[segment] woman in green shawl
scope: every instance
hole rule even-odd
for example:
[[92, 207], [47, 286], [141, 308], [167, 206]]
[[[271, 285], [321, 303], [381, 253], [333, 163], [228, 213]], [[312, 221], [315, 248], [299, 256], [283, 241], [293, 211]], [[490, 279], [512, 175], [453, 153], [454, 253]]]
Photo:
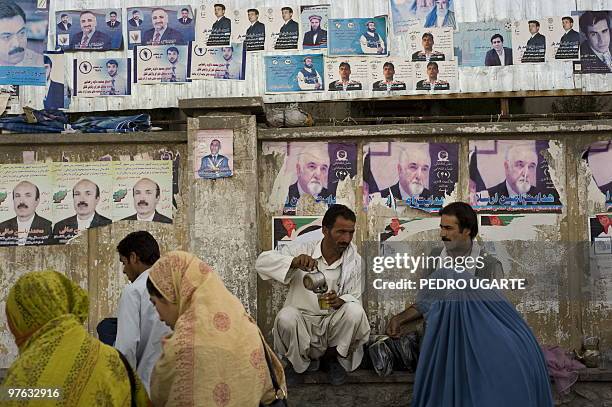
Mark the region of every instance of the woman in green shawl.
[[88, 314], [88, 296], [84, 290], [60, 273], [53, 271], [29, 272], [20, 277], [9, 293], [6, 305], [6, 314], [9, 328], [19, 349], [19, 355], [9, 369], [3, 385], [4, 389], [18, 388], [39, 389], [59, 389], [59, 398], [49, 398], [11, 399], [7, 393], [1, 396], [10, 402], [4, 405], [69, 406], [120, 406], [124, 407], [152, 405], [137, 375], [127, 368], [117, 351], [89, 335], [83, 326]]

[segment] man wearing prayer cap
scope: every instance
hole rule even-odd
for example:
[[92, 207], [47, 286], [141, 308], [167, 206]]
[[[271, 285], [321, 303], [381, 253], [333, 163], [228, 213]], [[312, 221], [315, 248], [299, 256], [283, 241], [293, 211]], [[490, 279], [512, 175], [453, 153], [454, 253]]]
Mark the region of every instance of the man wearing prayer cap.
[[327, 44], [327, 31], [321, 28], [322, 17], [318, 15], [312, 15], [309, 17], [310, 25], [310, 31], [305, 32], [303, 40], [303, 47], [319, 47], [324, 48]]

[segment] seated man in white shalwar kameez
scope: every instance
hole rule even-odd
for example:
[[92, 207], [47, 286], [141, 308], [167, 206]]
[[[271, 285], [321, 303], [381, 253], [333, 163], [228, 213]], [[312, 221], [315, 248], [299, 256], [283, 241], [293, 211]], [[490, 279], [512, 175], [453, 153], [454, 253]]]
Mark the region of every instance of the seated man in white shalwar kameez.
[[[278, 250], [263, 252], [256, 261], [256, 270], [263, 280], [273, 279], [289, 285], [289, 291], [284, 305], [275, 319], [273, 331], [275, 351], [290, 362], [295, 372], [302, 373], [307, 370], [318, 370], [319, 360], [323, 355], [330, 356], [329, 372], [332, 384], [342, 384], [346, 377], [346, 372], [355, 370], [360, 364], [364, 354], [363, 345], [368, 341], [370, 327], [361, 303], [362, 279], [361, 258], [352, 240], [355, 229], [356, 218], [354, 213], [344, 205], [332, 205], [327, 211], [322, 222], [323, 239], [286, 245]], [[330, 309], [320, 309], [317, 294], [304, 288], [303, 279], [308, 272], [318, 270], [325, 275], [329, 291], [323, 295]]]

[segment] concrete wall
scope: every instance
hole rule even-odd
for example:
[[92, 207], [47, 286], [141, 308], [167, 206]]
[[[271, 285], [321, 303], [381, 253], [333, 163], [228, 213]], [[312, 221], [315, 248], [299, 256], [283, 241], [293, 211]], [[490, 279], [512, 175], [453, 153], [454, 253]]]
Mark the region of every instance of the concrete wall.
[[[543, 344], [558, 344], [570, 348], [579, 348], [582, 335], [597, 335], [602, 337], [601, 347], [612, 348], [612, 311], [610, 279], [598, 283], [603, 285], [597, 293], [592, 292], [593, 282], [589, 278], [588, 259], [580, 258], [573, 250], [543, 252], [537, 245], [547, 242], [569, 242], [588, 241], [587, 215], [605, 210], [600, 202], [593, 202], [588, 195], [591, 176], [581, 159], [584, 149], [594, 140], [607, 140], [611, 139], [612, 121], [592, 122], [548, 122], [427, 125], [402, 125], [263, 130], [258, 133], [260, 142], [273, 141], [332, 141], [355, 142], [359, 146], [358, 177], [339, 186], [337, 200], [355, 209], [358, 216], [356, 243], [376, 241], [387, 220], [392, 217], [416, 218], [433, 217], [424, 212], [407, 208], [396, 211], [381, 205], [370, 205], [366, 214], [361, 208], [362, 148], [365, 143], [375, 141], [454, 142], [460, 144], [460, 165], [459, 182], [454, 195], [457, 200], [468, 200], [468, 142], [475, 139], [541, 139], [555, 141], [548, 157], [552, 175], [564, 206], [562, 213], [531, 216], [530, 228], [535, 232], [529, 241], [499, 242], [511, 256], [521, 255], [522, 259], [535, 265], [554, 261], [560, 266], [548, 283], [549, 290], [542, 290], [524, 295], [515, 294], [510, 297]], [[283, 163], [283, 155], [259, 155], [259, 237], [262, 250], [270, 249], [271, 218], [282, 214], [282, 210], [271, 208], [268, 204], [274, 181]], [[415, 298], [410, 292], [391, 293], [371, 289], [372, 273], [368, 272], [364, 302], [374, 333], [382, 333], [389, 316], [401, 310]], [[265, 332], [269, 333], [276, 314], [284, 302], [285, 288], [279, 284], [260, 281], [258, 286], [259, 322]], [[307, 199], [297, 207], [297, 215], [323, 215], [326, 207]], [[437, 224], [432, 229], [413, 235], [409, 241], [439, 241]], [[539, 278], [537, 268], [526, 272], [528, 280]], [[513, 238], [520, 239], [524, 230], [515, 230]], [[513, 278], [517, 268], [513, 266], [507, 271]]]

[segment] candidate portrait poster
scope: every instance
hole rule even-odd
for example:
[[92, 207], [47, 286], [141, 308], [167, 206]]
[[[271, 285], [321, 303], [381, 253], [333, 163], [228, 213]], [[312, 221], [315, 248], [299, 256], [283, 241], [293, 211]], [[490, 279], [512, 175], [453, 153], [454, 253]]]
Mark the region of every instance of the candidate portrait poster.
[[196, 17], [196, 34], [195, 41], [207, 47], [214, 47], [230, 45], [234, 26], [235, 11], [229, 2], [213, 0], [206, 0], [201, 4]]
[[437, 212], [445, 205], [449, 203], [447, 198], [454, 190], [458, 181], [459, 168], [458, 164], [459, 152], [459, 145], [454, 143], [379, 142], [375, 142], [364, 145], [364, 203], [375, 197], [386, 199], [387, 206], [394, 208], [405, 206], [429, 212]]
[[134, 50], [135, 78], [135, 83], [146, 84], [173, 83], [182, 83], [190, 81], [187, 79], [188, 73], [189, 47], [182, 45], [160, 45], [158, 46], [137, 46]]
[[325, 58], [327, 78], [327, 90], [331, 92], [352, 92], [368, 90], [370, 86], [369, 79], [369, 67], [367, 58], [353, 57], [345, 58]]
[[329, 56], [354, 56], [358, 55], [381, 56], [387, 56], [389, 52], [389, 48], [387, 32], [387, 20], [386, 16], [370, 18], [334, 19], [329, 19], [329, 25], [328, 52]]
[[513, 64], [538, 63], [543, 63], [547, 60], [547, 56], [550, 52], [548, 44], [550, 40], [547, 32], [548, 30], [547, 19], [539, 19], [514, 21], [512, 30], [513, 60]]
[[610, 28], [612, 17], [612, 11], [607, 10], [601, 11], [591, 11], [579, 12], [573, 16], [579, 18], [580, 35], [581, 39], [580, 50], [580, 62], [577, 69], [573, 69], [575, 73], [612, 73], [612, 60], [609, 56], [612, 51], [612, 44], [610, 41]]
[[272, 220], [272, 247], [279, 251], [283, 246], [295, 243], [302, 243], [315, 240], [320, 240], [323, 238], [322, 227], [322, 217], [312, 216], [275, 216]]
[[589, 146], [583, 157], [586, 161], [592, 174], [593, 180], [595, 184], [605, 200], [605, 205], [607, 210], [612, 210], [612, 142], [608, 140], [593, 143]]
[[389, 6], [392, 18], [394, 33], [399, 34], [407, 32], [417, 27], [433, 28], [450, 27], [456, 29], [456, 21], [454, 7], [455, 0], [390, 0]]
[[268, 42], [269, 46], [268, 50], [272, 51], [277, 50], [295, 50], [299, 49], [300, 41], [300, 7], [294, 4], [286, 4], [281, 6], [267, 7], [265, 16], [267, 30]]
[[233, 174], [233, 129], [220, 129], [216, 130], [197, 130], [194, 148], [194, 160], [193, 167], [195, 179], [215, 179], [231, 177]]
[[551, 50], [551, 56], [556, 60], [578, 60], [580, 57], [580, 38], [578, 17], [576, 16], [565, 15], [561, 17], [554, 17], [552, 23], [555, 27], [555, 29], [551, 36], [550, 46]]
[[66, 10], [55, 11], [55, 34], [56, 46], [65, 51], [96, 51], [118, 50], [123, 48], [123, 31], [122, 10], [118, 8], [102, 9]]
[[369, 70], [371, 90], [379, 95], [391, 94], [401, 94], [413, 89], [414, 77], [413, 63], [409, 59], [396, 57], [398, 58], [369, 59]]
[[285, 54], [283, 55], [266, 55], [264, 59], [266, 79], [266, 93], [308, 92], [320, 92], [325, 91], [325, 86], [327, 82], [325, 80], [324, 59], [322, 54], [289, 55]]
[[131, 94], [131, 58], [100, 58], [89, 60], [73, 60], [73, 83], [74, 85], [73, 96], [80, 97], [115, 96], [125, 96]]
[[453, 92], [458, 90], [458, 72], [457, 61], [432, 61], [428, 62], [414, 62], [414, 81], [415, 85], [414, 90], [425, 93]]
[[246, 53], [243, 44], [236, 43], [223, 47], [206, 47], [193, 42], [190, 57], [190, 77], [193, 81], [202, 79], [209, 80], [244, 80], [246, 67]]
[[353, 143], [303, 142], [265, 142], [262, 147], [264, 154], [279, 154], [284, 157], [283, 164], [276, 177], [270, 199], [273, 204], [283, 208], [283, 215], [295, 215], [296, 209], [302, 196], [308, 195], [318, 202], [322, 202], [328, 205], [336, 204], [336, 192], [339, 182], [348, 178], [351, 179], [357, 175], [357, 145]]
[[0, 85], [25, 85], [44, 86], [46, 82], [45, 68], [43, 62], [43, 53], [47, 47], [48, 25], [49, 16], [48, 7], [48, 2], [33, 0], [3, 0], [6, 4], [6, 13], [11, 16], [0, 21], [7, 21], [7, 19], [14, 19], [14, 23], [3, 27], [3, 36], [6, 37], [5, 44], [0, 50]]
[[329, 22], [329, 15], [330, 5], [317, 5], [315, 6], [301, 6], [301, 42], [303, 50], [312, 49], [327, 49]]
[[68, 107], [70, 103], [70, 96], [66, 82], [65, 71], [65, 63], [66, 59], [63, 51], [46, 51], [44, 54], [44, 63], [46, 74], [46, 80], [45, 95], [43, 99], [43, 105], [44, 109], [48, 110], [63, 109]]
[[470, 176], [469, 187], [470, 203], [475, 210], [522, 211], [561, 212], [561, 204], [558, 192], [550, 175], [549, 166], [544, 154], [549, 148], [549, 141], [543, 140], [471, 140], [469, 144], [470, 153], [469, 160], [469, 172]]
[[508, 21], [495, 21], [493, 22], [463, 23], [459, 24], [459, 29], [454, 34], [454, 43], [455, 55], [459, 66], [475, 67], [486, 66], [505, 66], [513, 64], [512, 31], [512, 22]]
[[413, 62], [446, 61], [454, 60], [453, 51], [453, 32], [452, 28], [429, 28], [427, 29], [421, 29], [412, 31], [407, 34], [408, 42], [408, 54]]
[[32, 164], [8, 164], [0, 165], [0, 246], [9, 246], [44, 245], [50, 243], [52, 228], [52, 213], [51, 202], [54, 179], [50, 174], [50, 163], [34, 163]]
[[113, 188], [113, 198], [112, 205], [113, 221], [128, 220], [150, 221], [164, 223], [172, 223], [173, 214], [172, 207], [173, 189], [172, 160], [147, 160], [145, 161], [113, 161], [115, 176]]
[[247, 52], [263, 51], [266, 49], [267, 31], [271, 29], [266, 25], [265, 12], [266, 8], [262, 7], [235, 9], [234, 12], [232, 35], [232, 42], [237, 43], [243, 43]]
[[131, 51], [135, 46], [142, 45], [187, 45], [195, 39], [195, 20], [193, 11], [190, 5], [165, 5], [153, 7], [127, 7], [127, 17], [128, 47]]

